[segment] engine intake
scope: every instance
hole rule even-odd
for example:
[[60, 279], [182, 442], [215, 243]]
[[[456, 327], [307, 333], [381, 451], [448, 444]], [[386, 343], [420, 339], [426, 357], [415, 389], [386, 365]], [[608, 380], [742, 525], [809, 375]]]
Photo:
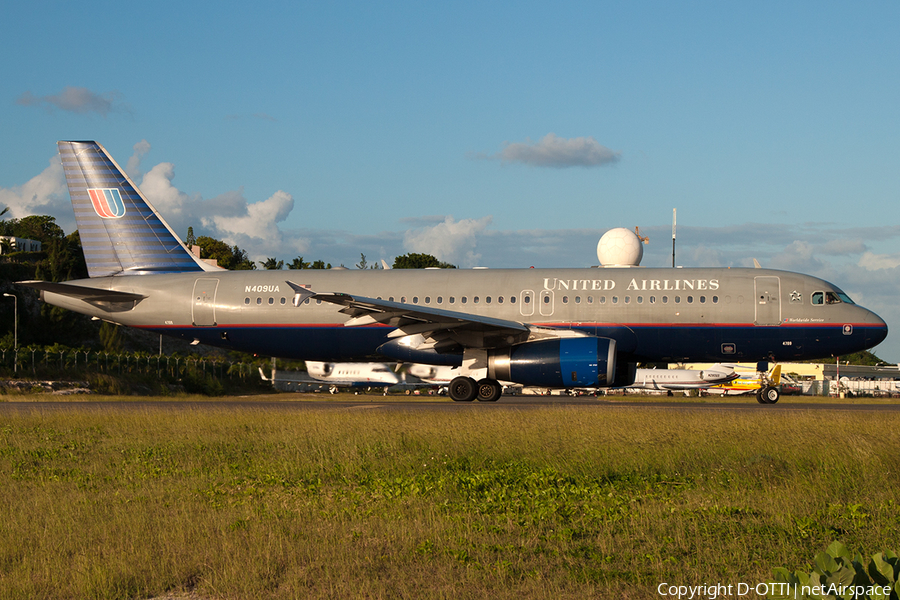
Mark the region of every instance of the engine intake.
[[488, 377], [501, 381], [509, 381], [528, 386], [559, 388], [588, 387], [606, 387], [616, 384], [616, 341], [610, 338], [588, 337], [543, 340], [516, 345], [499, 351], [493, 351], [488, 354]]

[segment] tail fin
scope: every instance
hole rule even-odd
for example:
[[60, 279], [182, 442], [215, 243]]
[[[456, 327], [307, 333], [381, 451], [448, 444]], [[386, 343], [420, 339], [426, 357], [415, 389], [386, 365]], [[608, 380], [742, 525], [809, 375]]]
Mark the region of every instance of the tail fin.
[[201, 262], [192, 255], [129, 178], [101, 145], [93, 141], [58, 141], [58, 147], [77, 223], [90, 278], [124, 274], [155, 273], [168, 273], [211, 270], [216, 268]]

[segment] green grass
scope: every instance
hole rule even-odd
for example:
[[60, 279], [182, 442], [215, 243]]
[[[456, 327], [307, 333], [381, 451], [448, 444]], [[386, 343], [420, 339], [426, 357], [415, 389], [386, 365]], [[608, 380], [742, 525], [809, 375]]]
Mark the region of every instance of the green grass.
[[897, 486], [900, 476], [900, 414], [809, 411], [743, 413], [674, 411], [648, 408], [564, 407], [521, 410], [477, 410], [446, 413], [338, 409], [293, 411], [212, 407], [181, 410], [120, 408], [111, 403], [101, 411], [76, 408], [3, 417], [0, 436], [0, 598], [146, 598], [176, 589], [218, 598], [657, 598], [656, 585], [770, 581], [774, 567], [802, 568], [835, 539], [866, 555], [896, 547], [900, 532]]

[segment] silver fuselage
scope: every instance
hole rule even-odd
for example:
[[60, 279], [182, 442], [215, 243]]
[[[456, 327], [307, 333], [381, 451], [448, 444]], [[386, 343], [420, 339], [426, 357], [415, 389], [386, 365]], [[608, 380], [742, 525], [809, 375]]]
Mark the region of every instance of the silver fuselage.
[[378, 357], [376, 349], [387, 340], [392, 327], [382, 324], [348, 327], [340, 306], [312, 298], [293, 306], [291, 282], [317, 291], [354, 294], [408, 305], [545, 326], [615, 339], [618, 351], [635, 361], [713, 361], [810, 359], [850, 353], [869, 348], [883, 340], [888, 330], [883, 320], [869, 310], [848, 302], [813, 303], [824, 292], [839, 293], [832, 284], [811, 276], [776, 270], [734, 268], [640, 268], [433, 270], [324, 270], [234, 271], [147, 275], [126, 275], [68, 282], [76, 285], [144, 295], [133, 307], [100, 307], [72, 297], [47, 291], [41, 293], [46, 302], [105, 320], [235, 350], [296, 359], [343, 361]]

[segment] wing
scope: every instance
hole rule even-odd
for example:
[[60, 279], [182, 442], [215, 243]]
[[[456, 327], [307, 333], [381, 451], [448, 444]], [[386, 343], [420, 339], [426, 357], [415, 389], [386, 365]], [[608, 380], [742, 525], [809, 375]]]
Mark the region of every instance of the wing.
[[439, 352], [450, 352], [459, 348], [489, 348], [504, 347], [528, 341], [553, 337], [581, 337], [586, 335], [574, 330], [535, 326], [521, 322], [417, 305], [395, 302], [343, 293], [317, 293], [303, 286], [286, 281], [295, 293], [293, 304], [298, 306], [310, 298], [342, 306], [340, 312], [349, 316], [344, 325], [349, 327], [381, 324], [396, 328], [387, 337], [392, 338], [401, 338], [409, 336], [421, 336], [416, 348], [433, 348]]

